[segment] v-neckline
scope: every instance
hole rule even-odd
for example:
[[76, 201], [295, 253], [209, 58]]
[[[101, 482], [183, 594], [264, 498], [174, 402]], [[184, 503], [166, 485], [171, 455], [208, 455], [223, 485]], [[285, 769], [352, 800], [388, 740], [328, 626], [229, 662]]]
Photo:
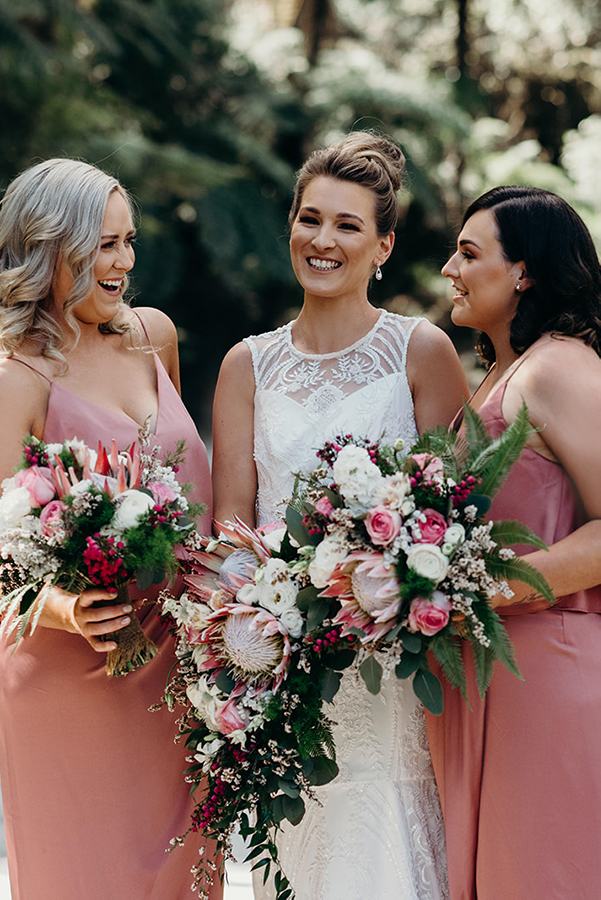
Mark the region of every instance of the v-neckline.
[[[139, 430], [144, 427], [144, 423], [139, 423], [132, 417], [123, 411], [118, 411], [105, 406], [79, 394], [55, 381], [51, 381], [50, 391], [56, 388], [73, 396], [85, 403], [93, 406], [102, 411], [104, 415], [109, 414], [123, 421], [128, 421]], [[161, 413], [161, 379], [162, 375], [161, 371], [162, 365], [155, 352], [153, 352], [153, 357], [155, 365], [157, 398], [156, 409], [154, 413], [154, 427], [151, 432], [154, 437], [158, 434], [159, 426], [159, 420]]]

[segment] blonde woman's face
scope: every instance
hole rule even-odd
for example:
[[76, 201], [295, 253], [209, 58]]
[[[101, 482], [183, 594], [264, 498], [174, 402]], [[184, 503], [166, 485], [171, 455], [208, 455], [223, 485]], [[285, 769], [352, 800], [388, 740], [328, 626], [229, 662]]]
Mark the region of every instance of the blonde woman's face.
[[[116, 314], [123, 291], [125, 275], [133, 268], [135, 257], [133, 246], [135, 232], [127, 203], [118, 191], [113, 191], [108, 200], [102, 226], [100, 248], [94, 265], [93, 276], [93, 287], [88, 297], [74, 309], [74, 315], [82, 324], [100, 324], [108, 321]], [[65, 263], [60, 262], [53, 286], [55, 302], [62, 307], [73, 284], [73, 279]]]

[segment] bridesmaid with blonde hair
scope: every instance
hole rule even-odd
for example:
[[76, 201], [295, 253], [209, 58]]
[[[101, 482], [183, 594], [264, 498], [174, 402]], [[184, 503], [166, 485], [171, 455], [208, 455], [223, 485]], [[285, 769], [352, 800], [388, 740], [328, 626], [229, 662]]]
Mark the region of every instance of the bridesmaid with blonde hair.
[[[15, 650], [13, 633], [0, 637], [0, 765], [12, 899], [17, 900], [177, 900], [192, 896], [190, 872], [205, 841], [196, 834], [167, 854], [171, 838], [187, 830], [193, 805], [182, 773], [186, 766], [184, 747], [174, 746], [175, 720], [166, 709], [151, 714], [148, 708], [161, 697], [175, 656], [172, 638], [160, 620], [155, 588], [141, 603], [118, 604], [115, 591], [95, 587], [75, 595], [55, 587], [49, 592], [34, 634], [27, 632]], [[131, 310], [122, 300], [134, 262], [135, 231], [129, 197], [117, 180], [92, 165], [68, 159], [54, 159], [31, 167], [13, 181], [3, 197], [0, 221], [0, 478], [9, 477], [20, 458], [23, 438], [29, 433], [51, 444], [77, 437], [94, 448], [99, 442], [128, 449], [147, 420], [163, 453], [175, 451], [178, 439], [186, 439], [187, 456], [179, 476], [197, 485], [194, 498], [208, 506], [200, 528], [211, 528], [211, 489], [206, 451], [180, 399], [176, 331], [169, 318], [154, 308]], [[135, 615], [160, 652], [150, 662], [123, 678], [106, 677], [105, 654], [117, 645], [104, 637], [124, 627]], [[219, 883], [211, 892], [211, 900], [223, 896]], [[132, 585], [132, 600], [143, 600]]]

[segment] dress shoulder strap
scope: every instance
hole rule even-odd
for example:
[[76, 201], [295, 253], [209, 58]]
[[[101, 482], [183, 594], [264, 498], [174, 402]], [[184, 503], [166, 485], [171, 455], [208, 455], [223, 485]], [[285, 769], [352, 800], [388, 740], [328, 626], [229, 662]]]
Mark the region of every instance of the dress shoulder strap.
[[133, 313], [139, 322], [146, 339], [148, 345], [153, 352], [155, 352], [155, 349], [144, 322], [142, 318], [136, 310], [132, 309]]
[[7, 358], [20, 363], [28, 368], [45, 379], [49, 384], [53, 384], [52, 379], [35, 367], [21, 358], [13, 355]]

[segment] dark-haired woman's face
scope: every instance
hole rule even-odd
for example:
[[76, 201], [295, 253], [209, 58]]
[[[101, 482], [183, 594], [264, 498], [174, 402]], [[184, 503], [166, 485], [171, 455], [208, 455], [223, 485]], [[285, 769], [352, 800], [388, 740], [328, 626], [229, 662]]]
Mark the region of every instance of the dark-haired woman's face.
[[481, 330], [491, 337], [498, 333], [499, 329], [508, 328], [515, 314], [519, 297], [516, 287], [523, 279], [524, 263], [510, 263], [504, 255], [498, 236], [498, 226], [493, 213], [489, 210], [478, 210], [465, 224], [457, 239], [457, 250], [442, 269], [442, 274], [451, 280], [454, 288], [452, 318], [455, 324]]

